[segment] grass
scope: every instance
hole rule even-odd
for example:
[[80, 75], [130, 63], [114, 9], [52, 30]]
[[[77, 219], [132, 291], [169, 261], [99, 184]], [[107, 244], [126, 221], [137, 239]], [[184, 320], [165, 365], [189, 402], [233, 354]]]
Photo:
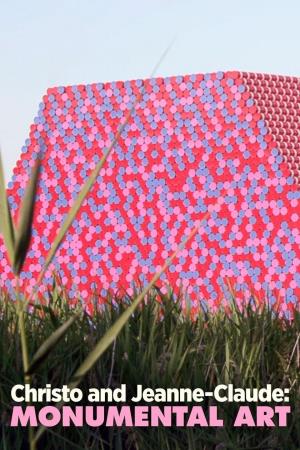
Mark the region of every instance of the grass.
[[[47, 254], [43, 265], [31, 292], [27, 294], [21, 290], [20, 276], [26, 259], [32, 237], [32, 229], [40, 174], [42, 163], [42, 155], [39, 151], [35, 156], [35, 160], [28, 177], [27, 185], [17, 213], [17, 217], [13, 216], [8, 199], [1, 155], [0, 152], [0, 231], [6, 251], [7, 257], [14, 275], [16, 306], [17, 325], [20, 341], [22, 360], [23, 382], [30, 385], [32, 381], [32, 377], [39, 369], [40, 365], [55, 348], [78, 317], [72, 316], [57, 328], [53, 332], [37, 349], [31, 360], [27, 332], [26, 319], [29, 304], [36, 302], [39, 288], [50, 265], [80, 209], [93, 187], [102, 169], [117, 143], [143, 95], [144, 90], [143, 86], [118, 128], [114, 138], [103, 154], [101, 158], [82, 185], [80, 190], [65, 216]], [[150, 281], [123, 312], [95, 345], [74, 372], [67, 385], [71, 389], [77, 387], [107, 349], [112, 344], [135, 311], [155, 284], [186, 245], [195, 235], [205, 220], [211, 215], [209, 211], [205, 216], [197, 220], [186, 236], [182, 236], [175, 250], [160, 266]], [[36, 431], [29, 425], [28, 430], [28, 441], [30, 450], [37, 450], [37, 445], [45, 431], [45, 427], [41, 427]], [[169, 50], [168, 48], [158, 62], [154, 69], [154, 73]]]
[[[31, 293], [27, 295], [20, 289], [20, 276], [30, 245], [41, 161], [39, 154], [31, 171], [25, 192], [19, 207], [18, 217], [12, 216], [7, 195], [2, 163], [0, 157], [0, 231], [15, 280], [14, 301], [4, 293], [0, 294], [0, 324], [1, 368], [0, 376], [1, 432], [0, 450], [77, 449], [193, 449], [250, 448], [300, 448], [299, 411], [299, 333], [300, 314], [296, 311], [292, 323], [266, 307], [255, 310], [250, 306], [241, 312], [232, 300], [232, 312], [220, 310], [213, 314], [203, 311], [192, 321], [180, 308], [182, 298], [175, 300], [170, 288], [168, 297], [155, 290], [155, 284], [178, 254], [195, 235], [209, 214], [197, 220], [187, 236], [181, 236], [176, 249], [161, 265], [147, 286], [143, 287], [134, 297], [108, 298], [103, 309], [96, 308], [91, 318], [80, 307], [72, 308], [70, 300], [54, 286], [50, 294], [51, 301], [37, 302], [39, 288], [48, 269], [73, 221], [89, 193], [142, 96], [143, 89], [120, 125], [114, 139], [86, 180], [60, 226]], [[11, 429], [8, 424], [12, 406], [10, 396], [11, 387], [18, 383], [40, 386], [51, 383], [54, 388], [66, 384], [71, 388], [78, 386], [87, 391], [89, 387], [119, 386], [122, 382], [133, 389], [139, 384], [151, 387], [200, 387], [207, 391], [222, 383], [232, 383], [238, 387], [261, 387], [268, 383], [292, 389], [291, 402], [293, 413], [288, 427], [270, 429], [234, 429], [230, 421], [234, 414], [234, 404], [223, 404], [225, 428], [215, 430], [210, 428], [104, 429], [93, 431], [89, 428], [51, 429], [28, 427], [28, 437], [23, 429]]]
[[[36, 280], [35, 285], [29, 295], [21, 291], [20, 275], [26, 259], [32, 236], [32, 229], [40, 172], [42, 163], [41, 154], [37, 154], [35, 162], [31, 170], [24, 195], [19, 206], [18, 217], [13, 217], [8, 199], [1, 155], [0, 156], [0, 229], [9, 262], [14, 275], [15, 289], [17, 324], [21, 347], [23, 378], [24, 383], [31, 385], [33, 375], [38, 371], [40, 365], [56, 347], [77, 318], [73, 316], [63, 323], [42, 343], [31, 360], [30, 356], [25, 315], [26, 317], [28, 313], [28, 307], [33, 301], [35, 305], [39, 288], [43, 280], [44, 276], [82, 205], [93, 187], [107, 159], [113, 150], [142, 96], [143, 88], [119, 127], [113, 140], [102, 156], [100, 160], [82, 185], [78, 194], [61, 223], [56, 236], [46, 256], [44, 264]], [[114, 341], [129, 319], [161, 276], [165, 272], [172, 262], [199, 230], [204, 221], [210, 216], [209, 211], [202, 219], [195, 221], [193, 228], [188, 230], [188, 235], [182, 237], [175, 250], [160, 266], [150, 281], [105, 333], [86, 357], [79, 365], [66, 385], [71, 389], [77, 387], [107, 349]], [[28, 426], [28, 440], [30, 450], [37, 450], [37, 445], [45, 431], [45, 427], [39, 427], [36, 433], [32, 426]]]
[[[44, 433], [39, 440], [39, 448], [65, 450], [82, 449], [130, 449], [134, 450], [167, 449], [173, 450], [180, 449], [200, 450], [225, 449], [300, 449], [300, 313], [296, 313], [292, 322], [280, 317], [268, 307], [260, 309], [246, 308], [241, 312], [232, 302], [232, 313], [228, 314], [221, 309], [215, 313], [200, 311], [198, 316], [192, 322], [182, 311], [180, 305], [182, 298], [175, 299], [170, 288], [167, 296], [152, 288], [146, 296], [144, 306], [139, 306], [126, 323], [112, 346], [101, 357], [82, 380], [80, 387], [85, 392], [91, 387], [117, 387], [123, 383], [127, 384], [129, 394], [133, 395], [137, 384], [147, 387], [200, 387], [209, 391], [221, 383], [231, 383], [238, 387], [262, 387], [269, 383], [274, 387], [291, 387], [290, 405], [292, 410], [287, 427], [263, 428], [234, 428], [231, 423], [238, 406], [229, 403], [219, 404], [226, 425], [222, 428], [112, 428], [92, 429], [88, 427], [66, 429], [59, 426]], [[76, 322], [61, 338], [60, 345], [56, 345], [31, 379], [32, 385], [41, 387], [50, 382], [55, 387], [65, 385], [102, 337], [132, 303], [134, 298], [108, 298], [106, 307], [95, 308], [93, 316], [89, 316], [78, 307], [71, 307], [66, 294], [54, 289], [51, 302], [46, 302], [44, 307], [36, 305], [30, 313], [26, 312], [25, 323], [29, 355], [33, 355], [50, 336], [73, 316], [77, 309], [79, 316]], [[1, 413], [1, 450], [22, 450], [28, 448], [26, 431], [21, 428], [12, 429], [8, 426], [12, 405], [10, 390], [12, 386], [23, 381], [20, 341], [18, 332], [16, 311], [11, 300], [3, 293], [0, 303], [0, 320], [1, 370], [0, 375]]]

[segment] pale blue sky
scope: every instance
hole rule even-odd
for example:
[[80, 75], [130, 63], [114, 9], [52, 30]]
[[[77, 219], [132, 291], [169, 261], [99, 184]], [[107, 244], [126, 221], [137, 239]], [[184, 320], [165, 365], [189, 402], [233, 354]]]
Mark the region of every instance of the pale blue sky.
[[300, 0], [294, 0], [124, 0], [0, 0], [0, 53], [1, 57], [0, 82], [0, 139], [8, 177], [17, 159], [43, 95], [49, 86], [148, 77], [163, 52], [175, 38], [171, 49], [159, 68], [157, 75], [169, 75], [206, 72], [231, 69], [275, 73], [300, 76]]

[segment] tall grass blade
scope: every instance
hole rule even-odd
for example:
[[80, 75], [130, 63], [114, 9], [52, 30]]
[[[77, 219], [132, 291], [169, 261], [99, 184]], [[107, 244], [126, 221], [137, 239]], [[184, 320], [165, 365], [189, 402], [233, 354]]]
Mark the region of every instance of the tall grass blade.
[[[209, 215], [208, 212], [202, 220], [197, 222], [197, 223], [188, 236], [181, 242], [173, 253], [165, 262], [162, 267], [153, 277], [149, 283], [126, 310], [122, 314], [103, 336], [98, 343], [79, 367], [75, 372], [72, 378], [68, 384], [69, 389], [73, 389], [79, 385], [85, 376], [111, 344], [112, 344], [119, 334], [138, 306], [144, 298], [154, 286], [155, 284], [170, 265], [180, 251], [182, 251], [188, 242], [194, 237], [202, 223], [206, 220]], [[35, 436], [35, 443], [39, 440], [45, 430], [45, 427], [40, 427]]]
[[37, 351], [33, 357], [28, 369], [26, 375], [31, 375], [36, 372], [36, 371], [56, 346], [59, 342], [65, 335], [69, 329], [73, 324], [79, 316], [79, 312], [70, 318], [54, 332], [50, 336], [40, 347]]
[[[149, 283], [131, 304], [104, 335], [96, 346], [86, 359], [80, 366], [75, 373], [69, 385], [70, 388], [76, 387], [81, 381], [86, 374], [93, 366], [106, 349], [111, 345], [135, 310], [140, 303], [153, 287], [178, 254], [192, 238], [197, 232], [202, 221], [197, 225], [196, 225], [191, 232], [177, 248], [169, 258], [165, 262], [163, 266], [153, 277]], [[206, 216], [203, 221], [208, 217]]]
[[[178, 254], [195, 235], [198, 231], [202, 223], [208, 218], [209, 214], [208, 212], [202, 220], [197, 223], [189, 235], [179, 244], [177, 248], [165, 262], [161, 269], [157, 271], [150, 282], [130, 305], [109, 329], [75, 372], [72, 378], [68, 384], [69, 389], [73, 389], [78, 386], [89, 371], [96, 363], [101, 356], [114, 341], [141, 302], [144, 298], [154, 286], [161, 276], [167, 269]], [[44, 426], [40, 426], [35, 436], [35, 442], [38, 442], [46, 429]], [[62, 404], [59, 405], [61, 408]]]
[[34, 212], [36, 195], [41, 164], [41, 160], [37, 158], [35, 165], [32, 170], [28, 184], [22, 201], [19, 219], [19, 221], [16, 232], [15, 245], [15, 255], [13, 267], [14, 273], [19, 274], [22, 269], [30, 242], [32, 233], [32, 224]]
[[95, 182], [103, 166], [114, 147], [118, 141], [134, 110], [139, 98], [129, 112], [124, 122], [119, 129], [112, 143], [104, 154], [101, 159], [96, 166], [92, 173], [84, 184], [76, 199], [73, 204], [68, 213], [49, 251], [47, 256], [42, 270], [37, 280], [36, 286], [36, 290], [42, 280], [48, 268], [63, 240], [66, 234], [77, 214], [81, 206]]
[[[115, 137], [88, 179], [83, 186], [76, 199], [73, 205], [70, 209], [61, 228], [58, 233], [46, 258], [43, 268], [39, 276], [34, 290], [31, 296], [36, 292], [48, 268], [63, 240], [68, 230], [76, 216], [81, 206], [95, 182], [99, 174], [101, 169], [115, 146], [129, 121], [138, 104], [142, 98], [144, 91], [144, 85], [139, 94], [118, 130]], [[156, 64], [151, 74], [151, 78], [153, 76], [164, 59], [170, 50], [173, 43], [173, 41], [166, 49]]]
[[77, 214], [81, 206], [84, 201], [97, 178], [101, 169], [110, 153], [112, 145], [109, 150], [105, 153], [88, 179], [83, 186], [67, 215], [48, 253], [42, 270], [37, 280], [37, 285], [39, 285], [43, 278], [45, 273], [62, 242], [66, 234]]
[[11, 265], [13, 265], [14, 261], [15, 232], [12, 218], [11, 213], [8, 202], [6, 191], [6, 187], [3, 167], [1, 153], [0, 151], [0, 230], [3, 236], [4, 241], [5, 245]]

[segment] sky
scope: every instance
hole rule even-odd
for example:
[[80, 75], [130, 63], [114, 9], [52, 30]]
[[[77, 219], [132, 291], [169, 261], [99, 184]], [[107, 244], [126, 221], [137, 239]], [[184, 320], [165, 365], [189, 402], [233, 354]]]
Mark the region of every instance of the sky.
[[7, 180], [11, 177], [12, 170], [20, 154], [21, 148], [29, 134], [29, 128], [37, 112], [39, 104], [48, 87], [64, 85], [142, 78], [148, 77], [166, 49], [171, 45], [170, 49], [158, 68], [156, 75], [163, 76], [233, 70], [271, 73], [300, 76], [300, 0], [292, 0], [103, 0], [0, 0], [0, 142]]

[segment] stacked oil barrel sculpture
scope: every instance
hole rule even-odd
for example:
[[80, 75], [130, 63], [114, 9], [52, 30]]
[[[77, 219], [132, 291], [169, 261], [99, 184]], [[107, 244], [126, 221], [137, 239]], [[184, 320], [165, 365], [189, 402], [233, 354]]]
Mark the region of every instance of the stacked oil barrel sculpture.
[[[227, 299], [229, 282], [240, 299], [254, 291], [263, 302], [267, 299], [283, 312], [292, 313], [300, 298], [300, 188], [299, 111], [300, 83], [298, 78], [237, 72], [217, 73], [51, 88], [44, 97], [8, 188], [10, 203], [15, 216], [34, 161], [40, 151], [44, 153], [30, 254], [22, 276], [23, 284], [29, 292], [33, 287], [52, 242], [65, 215], [81, 187], [115, 136], [119, 126], [141, 93], [141, 98], [107, 162], [72, 226], [44, 280], [44, 289], [51, 283], [53, 270], [58, 271], [71, 296], [79, 294], [88, 304], [94, 291], [102, 295], [108, 290], [125, 289], [130, 293], [135, 282], [146, 283], [195, 223], [209, 211], [210, 215], [196, 236], [162, 277], [161, 283], [168, 282], [175, 288], [182, 285], [196, 309], [200, 301], [214, 309]], [[0, 244], [1, 285], [10, 289], [12, 277], [2, 240]]]

